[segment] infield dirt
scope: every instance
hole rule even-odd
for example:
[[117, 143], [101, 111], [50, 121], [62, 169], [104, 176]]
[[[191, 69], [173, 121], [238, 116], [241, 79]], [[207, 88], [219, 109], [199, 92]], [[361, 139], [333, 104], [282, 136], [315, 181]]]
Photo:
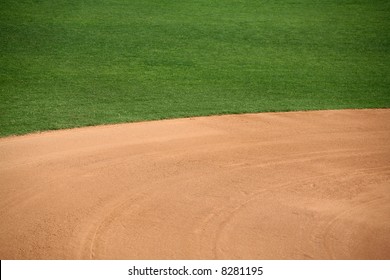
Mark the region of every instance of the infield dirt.
[[248, 114], [192, 118], [94, 127], [50, 132], [0, 139], [0, 259], [390, 259], [390, 109]]

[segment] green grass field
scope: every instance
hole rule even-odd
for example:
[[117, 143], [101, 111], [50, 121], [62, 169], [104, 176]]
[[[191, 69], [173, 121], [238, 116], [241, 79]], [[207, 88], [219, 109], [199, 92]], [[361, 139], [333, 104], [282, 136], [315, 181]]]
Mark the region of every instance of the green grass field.
[[390, 0], [297, 0], [291, 1], [227, 0], [37, 0], [21, 1], [1, 0], [0, 5], [0, 136], [47, 130], [101, 124], [201, 115], [253, 112], [325, 109], [390, 107]]

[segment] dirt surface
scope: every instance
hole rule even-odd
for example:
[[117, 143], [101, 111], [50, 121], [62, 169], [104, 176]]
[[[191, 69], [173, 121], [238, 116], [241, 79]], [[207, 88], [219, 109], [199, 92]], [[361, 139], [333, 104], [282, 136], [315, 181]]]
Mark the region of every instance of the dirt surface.
[[95, 127], [67, 130], [0, 139], [0, 259], [390, 259], [390, 110], [381, 109], [253, 114], [192, 118]]

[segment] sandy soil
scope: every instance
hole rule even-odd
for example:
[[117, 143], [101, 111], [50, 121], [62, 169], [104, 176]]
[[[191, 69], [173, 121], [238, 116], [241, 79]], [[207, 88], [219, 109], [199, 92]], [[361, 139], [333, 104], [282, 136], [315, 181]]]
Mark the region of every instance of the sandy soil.
[[95, 127], [52, 132], [0, 139], [0, 259], [390, 259], [390, 110], [345, 110], [330, 111], [252, 114], [193, 118]]

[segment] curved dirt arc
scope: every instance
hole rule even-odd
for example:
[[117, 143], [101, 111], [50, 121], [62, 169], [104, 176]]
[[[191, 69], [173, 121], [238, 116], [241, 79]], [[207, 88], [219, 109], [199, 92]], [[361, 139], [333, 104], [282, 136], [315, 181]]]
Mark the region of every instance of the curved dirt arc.
[[390, 110], [379, 109], [250, 114], [194, 118], [83, 128], [0, 139], [0, 259], [390, 259]]

